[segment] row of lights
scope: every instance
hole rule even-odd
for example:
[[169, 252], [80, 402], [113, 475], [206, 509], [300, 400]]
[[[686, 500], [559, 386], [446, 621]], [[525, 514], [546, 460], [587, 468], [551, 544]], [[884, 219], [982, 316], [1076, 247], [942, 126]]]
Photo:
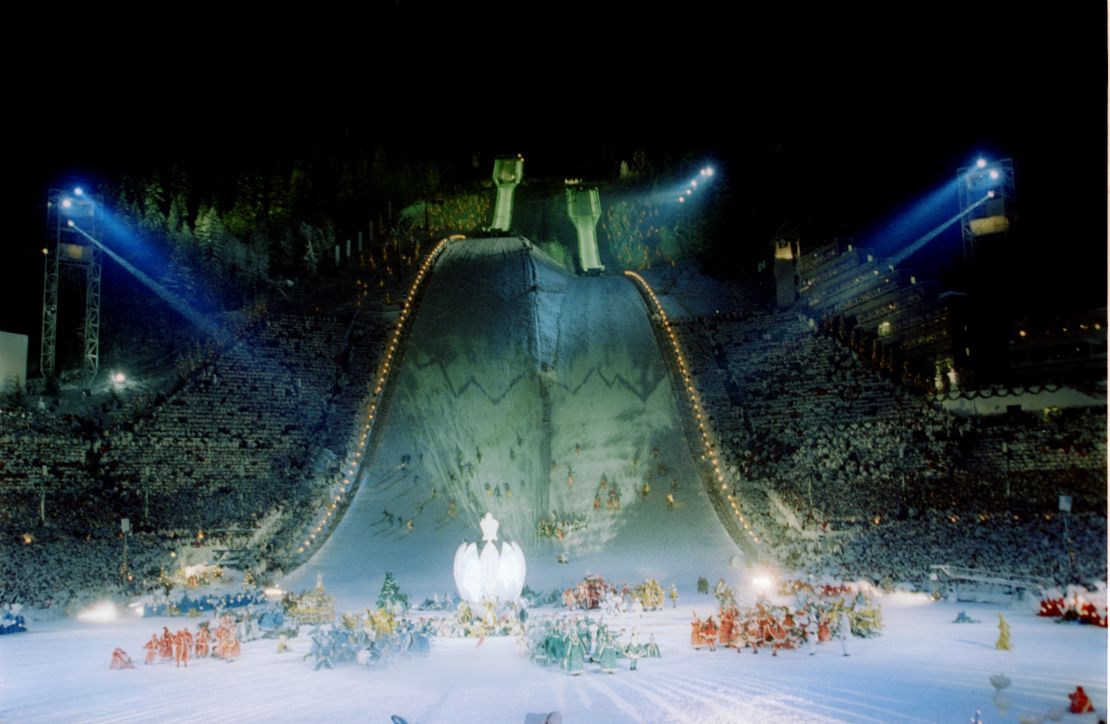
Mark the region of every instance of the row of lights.
[[691, 196], [694, 191], [699, 187], [699, 180], [703, 183], [714, 175], [714, 169], [708, 166], [699, 170], [699, 176], [688, 183], [687, 187], [681, 192], [677, 198], [678, 203], [684, 203], [687, 197]]
[[625, 271], [624, 274], [638, 284], [651, 300], [653, 308], [668, 338], [688, 395], [692, 409], [700, 431], [703, 449], [702, 458], [708, 460], [720, 490], [729, 503], [737, 519], [754, 543], [759, 544], [760, 540], [753, 530], [751, 523], [742, 512], [736, 498], [730, 493], [712, 438], [707, 419], [678, 339], [655, 292], [643, 277], [632, 271]]
[[[390, 340], [376, 378], [369, 386], [372, 393], [359, 420], [361, 424], [356, 444], [349, 455], [337, 481], [338, 491], [296, 551], [302, 555], [314, 542], [337, 512], [338, 507], [349, 488], [366, 450], [366, 444], [379, 408], [380, 395], [385, 387], [394, 356], [398, 350], [405, 323], [413, 311], [412, 303], [428, 272], [449, 241], [456, 237], [449, 237], [441, 240], [430, 250], [414, 278]], [[368, 292], [364, 289], [362, 297]]]

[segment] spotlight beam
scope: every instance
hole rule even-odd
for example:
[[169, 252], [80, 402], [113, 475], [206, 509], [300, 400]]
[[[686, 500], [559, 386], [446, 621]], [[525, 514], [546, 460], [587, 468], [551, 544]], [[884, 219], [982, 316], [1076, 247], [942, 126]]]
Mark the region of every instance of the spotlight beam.
[[156, 281], [98, 240], [89, 234], [70, 219], [68, 223], [69, 227], [93, 243], [167, 303], [201, 329], [220, 341], [225, 341], [226, 333], [223, 329], [180, 299], [172, 294]]
[[889, 263], [893, 266], [897, 266], [907, 258], [914, 254], [948, 228], [959, 221], [965, 215], [992, 198], [992, 194], [988, 193], [959, 213], [950, 218], [913, 242], [899, 253], [890, 258]]

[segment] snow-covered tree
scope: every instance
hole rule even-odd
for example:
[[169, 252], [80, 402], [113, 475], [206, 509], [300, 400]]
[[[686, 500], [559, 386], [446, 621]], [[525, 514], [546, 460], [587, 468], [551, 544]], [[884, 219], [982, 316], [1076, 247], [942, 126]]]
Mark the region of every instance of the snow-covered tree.
[[391, 571], [387, 571], [383, 585], [376, 602], [378, 608], [387, 610], [395, 614], [405, 613], [409, 607], [409, 599], [408, 595], [401, 592], [398, 584]]

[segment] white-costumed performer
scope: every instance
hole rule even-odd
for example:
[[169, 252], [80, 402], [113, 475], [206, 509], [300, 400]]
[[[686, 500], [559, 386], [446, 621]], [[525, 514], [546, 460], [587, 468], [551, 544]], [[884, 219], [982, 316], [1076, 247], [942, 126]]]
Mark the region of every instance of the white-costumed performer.
[[839, 624], [839, 630], [838, 635], [842, 644], [843, 656], [849, 656], [848, 649], [848, 639], [852, 636], [850, 621], [847, 608], [845, 607], [841, 609]]

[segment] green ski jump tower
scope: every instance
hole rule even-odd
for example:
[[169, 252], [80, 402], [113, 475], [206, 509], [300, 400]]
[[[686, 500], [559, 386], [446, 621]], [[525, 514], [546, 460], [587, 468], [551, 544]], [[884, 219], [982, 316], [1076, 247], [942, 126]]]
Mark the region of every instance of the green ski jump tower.
[[595, 274], [604, 272], [605, 268], [600, 261], [596, 236], [596, 226], [601, 214], [598, 188], [594, 187], [587, 188], [579, 186], [566, 188], [567, 208], [568, 215], [577, 229], [579, 259], [582, 272], [586, 274]]
[[511, 224], [514, 190], [521, 180], [523, 171], [523, 157], [519, 155], [512, 157], [503, 157], [495, 159], [493, 174], [492, 178], [497, 188], [497, 193], [494, 217], [490, 229], [500, 231], [508, 232]]

